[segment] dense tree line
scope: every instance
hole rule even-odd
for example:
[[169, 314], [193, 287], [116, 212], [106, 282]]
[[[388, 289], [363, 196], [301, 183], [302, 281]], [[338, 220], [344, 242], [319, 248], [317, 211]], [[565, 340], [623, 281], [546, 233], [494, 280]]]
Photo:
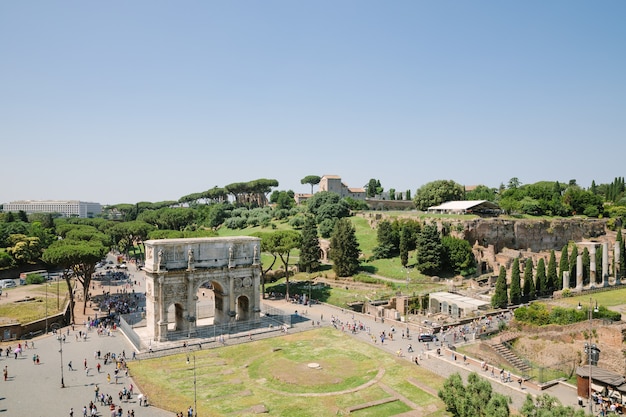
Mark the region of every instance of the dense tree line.
[[450, 180], [438, 180], [425, 184], [417, 190], [414, 201], [418, 209], [425, 210], [448, 201], [475, 200], [487, 200], [498, 204], [505, 213], [513, 215], [520, 214], [539, 216], [564, 216], [583, 215], [591, 217], [626, 217], [626, 197], [623, 177], [617, 177], [612, 183], [596, 185], [594, 180], [589, 190], [579, 186], [575, 180], [570, 180], [567, 184], [556, 181], [542, 181], [532, 184], [522, 184], [518, 178], [511, 178], [506, 186], [503, 184], [497, 189], [479, 185], [467, 192], [462, 185]]
[[[514, 259], [511, 269], [510, 281], [506, 277], [506, 270], [501, 267], [496, 285], [496, 295], [491, 299], [494, 306], [505, 306], [509, 303], [514, 305], [531, 301], [543, 297], [550, 297], [554, 291], [562, 290], [562, 286], [564, 273], [569, 274], [569, 288], [575, 288], [577, 278], [577, 259], [579, 255], [578, 245], [568, 244], [563, 247], [560, 254], [560, 260], [557, 267], [557, 259], [555, 250], [550, 251], [548, 262], [543, 258], [538, 259], [535, 266], [531, 258], [526, 259], [523, 271], [523, 278], [521, 278], [521, 267], [519, 259]], [[591, 282], [591, 254], [586, 246], [581, 252], [583, 284], [588, 286]], [[596, 267], [595, 284], [601, 285], [603, 281], [601, 270], [603, 248], [600, 246], [596, 248], [595, 259]], [[618, 262], [612, 263], [615, 268], [614, 275], [624, 277], [625, 273], [624, 268], [617, 269], [617, 265], [622, 265], [623, 259], [623, 248]], [[622, 249], [624, 244], [621, 231], [617, 232], [617, 243]], [[510, 288], [504, 287], [503, 283], [510, 282]], [[507, 288], [508, 293], [505, 298], [503, 288]], [[521, 286], [521, 296], [519, 291]]]
[[377, 245], [373, 251], [372, 259], [386, 259], [399, 256], [404, 268], [408, 265], [410, 251], [416, 251], [415, 265], [423, 274], [434, 275], [447, 271], [466, 276], [476, 273], [476, 261], [473, 255], [471, 245], [465, 240], [449, 236], [443, 236], [435, 224], [424, 224], [420, 221], [409, 219], [395, 219], [391, 220], [384, 220], [379, 223], [377, 229]]
[[[215, 236], [217, 228], [243, 229], [249, 227], [275, 227], [275, 222], [286, 222], [293, 230], [303, 230], [309, 216], [314, 220], [319, 237], [330, 239], [338, 221], [350, 215], [353, 211], [365, 208], [364, 203], [329, 192], [317, 192], [303, 205], [295, 206], [293, 190], [271, 190], [279, 184], [273, 179], [259, 179], [251, 181], [231, 184], [184, 196], [175, 201], [141, 202], [134, 204], [119, 204], [107, 207], [100, 219], [60, 219], [51, 214], [25, 216], [25, 212], [11, 213], [0, 213], [0, 268], [7, 268], [37, 261], [57, 237], [66, 238], [69, 229], [75, 229], [69, 237], [75, 240], [82, 238], [78, 226], [92, 226], [109, 237], [109, 246], [126, 253], [136, 245], [149, 238], [166, 238]], [[480, 185], [466, 192], [463, 186], [448, 180], [433, 181], [417, 190], [414, 200], [420, 209], [450, 200], [471, 199], [483, 199], [497, 202], [510, 213], [570, 215], [574, 214], [626, 216], [623, 177], [616, 177], [612, 183], [596, 185], [594, 180], [589, 190], [583, 190], [574, 180], [564, 183], [546, 181], [525, 185], [515, 177], [497, 189]], [[415, 251], [416, 266], [422, 271], [435, 274], [446, 270], [463, 275], [471, 274], [476, 268], [468, 243], [448, 236], [446, 231], [438, 232], [415, 220], [395, 220], [391, 222], [382, 222], [378, 230], [378, 245], [374, 251], [374, 258], [400, 257], [403, 267], [409, 265], [409, 253]], [[545, 295], [552, 289], [561, 289], [564, 270], [570, 272], [570, 284], [574, 286], [576, 277], [576, 247], [562, 259], [555, 277], [556, 265], [538, 266], [534, 274], [540, 277], [532, 283], [520, 282], [522, 299]], [[369, 194], [380, 194], [384, 190], [378, 179], [371, 179], [366, 186]], [[590, 280], [589, 253], [583, 253], [583, 275], [586, 283]], [[310, 175], [302, 179], [301, 184], [318, 185], [322, 177]], [[614, 271], [624, 277], [626, 268]], [[598, 265], [601, 260], [601, 251], [596, 251]], [[621, 227], [619, 218], [614, 224]], [[622, 248], [621, 259], [626, 254]], [[307, 261], [309, 268], [314, 265]], [[410, 198], [410, 190], [405, 194]]]
[[[444, 402], [447, 411], [454, 417], [508, 417], [511, 413], [509, 407], [512, 398], [494, 392], [491, 383], [474, 372], [467, 376], [467, 384], [465, 385], [461, 376], [457, 373], [453, 374], [446, 379], [443, 386], [438, 393], [439, 398]], [[571, 406], [565, 406], [555, 397], [543, 393], [535, 398], [528, 393], [520, 411], [522, 417], [582, 417], [586, 415], [584, 409], [577, 409]]]

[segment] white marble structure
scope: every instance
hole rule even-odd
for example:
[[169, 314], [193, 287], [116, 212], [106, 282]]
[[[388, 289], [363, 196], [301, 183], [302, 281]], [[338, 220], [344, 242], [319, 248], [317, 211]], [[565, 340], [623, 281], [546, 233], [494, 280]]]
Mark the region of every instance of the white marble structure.
[[576, 289], [581, 290], [583, 287], [583, 266], [582, 255], [580, 252], [577, 256], [576, 263]]
[[175, 305], [175, 330], [193, 330], [196, 325], [196, 316], [195, 309], [198, 290], [202, 284], [211, 283], [215, 296], [214, 324], [223, 324], [238, 320], [249, 320], [259, 318], [260, 308], [260, 286], [261, 266], [259, 261], [260, 239], [253, 237], [229, 237], [225, 238], [201, 238], [149, 240], [145, 242], [146, 258], [144, 269], [146, 273], [146, 311], [147, 327], [153, 341], [166, 341], [168, 329], [168, 307]]

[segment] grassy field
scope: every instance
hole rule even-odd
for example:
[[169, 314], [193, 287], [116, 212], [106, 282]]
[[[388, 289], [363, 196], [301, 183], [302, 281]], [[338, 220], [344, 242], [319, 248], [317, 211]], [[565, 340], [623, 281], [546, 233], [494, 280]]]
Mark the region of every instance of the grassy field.
[[[429, 411], [423, 415], [442, 416], [443, 405], [438, 398], [428, 394], [409, 382], [409, 377], [421, 381], [436, 390], [442, 386], [444, 379], [404, 360], [400, 360], [368, 344], [356, 341], [351, 337], [329, 327], [230, 347], [196, 352], [195, 360], [196, 366], [198, 415], [224, 416], [229, 415], [252, 415], [251, 407], [263, 405], [271, 416], [315, 416], [344, 415], [349, 407], [391, 397], [378, 385], [378, 380], [412, 401]], [[173, 412], [184, 411], [193, 401], [193, 358], [185, 354], [132, 363], [131, 372], [140, 389], [147, 394], [153, 404]], [[359, 416], [389, 416], [411, 410], [400, 400], [354, 413]], [[320, 363], [320, 370], [308, 367], [309, 363]]]
[[[0, 305], [0, 319], [7, 321], [25, 323], [44, 318], [47, 314], [49, 316], [59, 313], [63, 308], [68, 300], [66, 283], [62, 281], [60, 282], [51, 282], [47, 285], [43, 284], [23, 286], [7, 289], [3, 289], [3, 301]], [[59, 296], [57, 302], [57, 287]], [[25, 297], [29, 297], [27, 301]]]
[[592, 300], [593, 304], [597, 301], [599, 305], [607, 307], [613, 307], [626, 304], [626, 288], [619, 288], [617, 289], [612, 289], [609, 291], [600, 291], [590, 294], [579, 296], [563, 298], [556, 300], [557, 304], [569, 306], [573, 308], [577, 307], [579, 303], [588, 308], [590, 299]]

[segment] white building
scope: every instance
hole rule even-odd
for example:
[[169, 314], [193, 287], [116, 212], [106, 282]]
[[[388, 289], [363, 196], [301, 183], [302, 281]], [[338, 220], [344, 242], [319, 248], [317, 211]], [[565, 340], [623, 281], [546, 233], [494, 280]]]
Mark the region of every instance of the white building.
[[498, 215], [501, 211], [499, 206], [495, 203], [484, 200], [464, 200], [460, 201], [449, 201], [437, 206], [432, 206], [428, 208], [428, 213], [449, 214], [467, 214], [490, 215]]
[[76, 200], [58, 201], [47, 200], [41, 201], [23, 200], [25, 201], [16, 201], [3, 204], [3, 212], [16, 212], [23, 211], [28, 214], [37, 213], [58, 213], [66, 217], [70, 217], [91, 218], [102, 213], [102, 208], [100, 203], [88, 202], [84, 202]]
[[429, 313], [436, 314], [442, 313], [455, 318], [462, 318], [475, 316], [479, 314], [479, 310], [487, 310], [490, 306], [490, 302], [447, 292], [435, 292], [429, 294]]

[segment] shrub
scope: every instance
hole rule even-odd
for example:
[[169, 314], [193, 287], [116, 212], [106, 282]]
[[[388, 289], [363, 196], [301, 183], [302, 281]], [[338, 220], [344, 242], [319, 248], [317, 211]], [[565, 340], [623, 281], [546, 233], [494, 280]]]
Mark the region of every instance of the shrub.
[[318, 230], [320, 234], [321, 237], [325, 238], [329, 238], [334, 228], [335, 221], [331, 219], [324, 219], [318, 226]]
[[295, 216], [290, 219], [288, 224], [295, 229], [300, 229], [304, 226], [305, 220], [304, 216]]
[[289, 210], [285, 209], [276, 209], [273, 214], [275, 219], [280, 220], [281, 220], [285, 219], [289, 217]]
[[[534, 303], [528, 306], [519, 307], [514, 313], [515, 318], [517, 321], [540, 326], [551, 324], [566, 325], [584, 321], [588, 319], [588, 308], [584, 308], [580, 310], [576, 308], [571, 308], [555, 307], [550, 310], [543, 303]], [[593, 319], [605, 319], [615, 321], [621, 320], [621, 313], [608, 310], [605, 306], [600, 306], [597, 312], [593, 312]]]
[[40, 284], [45, 282], [47, 280], [41, 274], [37, 273], [32, 273], [34, 274], [28, 274], [26, 277], [26, 284], [30, 285], [31, 284]]
[[224, 222], [224, 226], [230, 229], [242, 229], [246, 227], [247, 222], [246, 218], [242, 217], [231, 217]]

